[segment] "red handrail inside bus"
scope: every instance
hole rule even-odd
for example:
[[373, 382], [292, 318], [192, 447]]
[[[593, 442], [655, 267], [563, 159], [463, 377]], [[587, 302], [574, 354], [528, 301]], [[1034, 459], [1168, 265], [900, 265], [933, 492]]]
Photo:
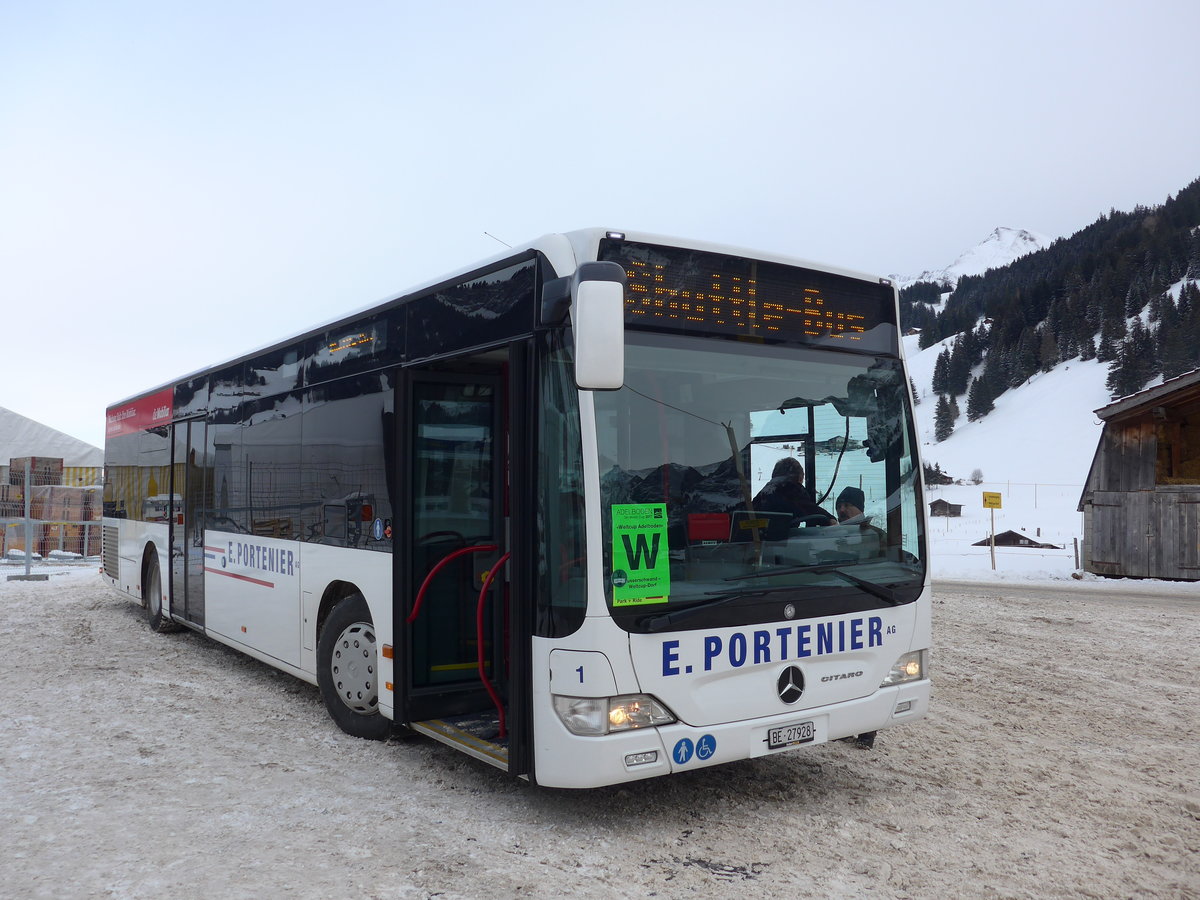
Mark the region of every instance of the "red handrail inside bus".
[[413, 608], [406, 620], [408, 624], [412, 624], [417, 618], [426, 592], [436, 574], [452, 561], [462, 556], [474, 553], [497, 551], [499, 547], [493, 544], [487, 544], [460, 548], [443, 557], [428, 573], [418, 591], [413, 604]]
[[[484, 650], [484, 606], [487, 593], [496, 575], [511, 556], [511, 552], [505, 552], [487, 574], [479, 595], [476, 613], [477, 660], [479, 677], [498, 711], [499, 739], [506, 739], [506, 718], [504, 709], [500, 698], [488, 679], [486, 672]], [[497, 652], [496, 659], [500, 658]]]

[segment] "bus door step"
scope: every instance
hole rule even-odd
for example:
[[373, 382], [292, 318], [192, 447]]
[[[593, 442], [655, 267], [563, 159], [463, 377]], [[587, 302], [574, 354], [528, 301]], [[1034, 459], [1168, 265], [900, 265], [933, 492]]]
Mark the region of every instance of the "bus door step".
[[508, 739], [501, 740], [498, 736], [498, 720], [494, 714], [473, 714], [409, 723], [411, 729], [492, 765], [507, 771], [509, 764]]

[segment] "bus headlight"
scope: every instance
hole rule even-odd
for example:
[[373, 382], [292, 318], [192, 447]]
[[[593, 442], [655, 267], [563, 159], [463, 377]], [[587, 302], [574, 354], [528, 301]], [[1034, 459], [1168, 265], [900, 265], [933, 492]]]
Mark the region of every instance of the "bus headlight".
[[927, 650], [922, 650], [908, 652], [902, 655], [891, 668], [888, 674], [881, 683], [880, 687], [892, 686], [921, 680], [927, 677]]
[[585, 698], [557, 695], [553, 695], [554, 709], [568, 730], [577, 735], [600, 735], [638, 728], [669, 724], [676, 721], [676, 717], [658, 701], [649, 695], [638, 694], [601, 698]]

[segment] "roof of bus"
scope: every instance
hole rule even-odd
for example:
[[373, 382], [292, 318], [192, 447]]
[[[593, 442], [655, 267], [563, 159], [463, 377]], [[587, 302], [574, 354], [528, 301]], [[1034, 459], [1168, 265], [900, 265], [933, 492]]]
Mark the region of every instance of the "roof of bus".
[[204, 373], [250, 359], [269, 350], [323, 333], [329, 329], [381, 311], [429, 291], [534, 251], [542, 253], [560, 276], [573, 274], [580, 262], [595, 260], [601, 239], [609, 238], [716, 253], [812, 269], [870, 282], [891, 284], [889, 279], [787, 255], [685, 238], [599, 227], [592, 227], [561, 233], [550, 233], [480, 260], [462, 268], [416, 285], [293, 334], [257, 347], [110, 404], [108, 408], [112, 409], [194, 378]]

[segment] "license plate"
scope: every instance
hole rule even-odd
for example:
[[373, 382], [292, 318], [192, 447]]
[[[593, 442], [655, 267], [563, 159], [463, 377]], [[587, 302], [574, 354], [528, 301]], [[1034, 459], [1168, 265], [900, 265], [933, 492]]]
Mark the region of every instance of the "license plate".
[[768, 749], [776, 749], [810, 742], [815, 739], [815, 726], [813, 720], [769, 729], [767, 739]]

